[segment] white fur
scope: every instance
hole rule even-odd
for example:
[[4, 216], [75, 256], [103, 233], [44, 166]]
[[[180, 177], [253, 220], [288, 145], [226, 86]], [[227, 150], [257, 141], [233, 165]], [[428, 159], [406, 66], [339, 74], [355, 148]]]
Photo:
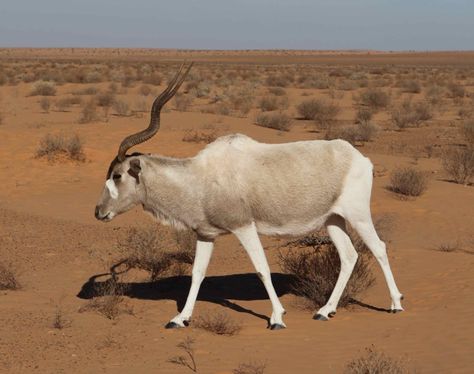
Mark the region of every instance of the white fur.
[[112, 179], [108, 179], [105, 184], [106, 188], [107, 188], [112, 199], [118, 199], [119, 195], [119, 193], [114, 181]]

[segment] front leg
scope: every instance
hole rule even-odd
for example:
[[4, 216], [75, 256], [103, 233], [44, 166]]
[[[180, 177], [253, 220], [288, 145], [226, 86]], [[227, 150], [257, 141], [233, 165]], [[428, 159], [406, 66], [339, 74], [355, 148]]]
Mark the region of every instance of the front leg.
[[197, 240], [196, 253], [192, 273], [192, 283], [185, 305], [181, 312], [165, 325], [166, 328], [174, 328], [185, 327], [190, 319], [192, 314], [199, 290], [201, 284], [205, 276], [206, 272], [213, 251], [214, 241], [203, 241]]

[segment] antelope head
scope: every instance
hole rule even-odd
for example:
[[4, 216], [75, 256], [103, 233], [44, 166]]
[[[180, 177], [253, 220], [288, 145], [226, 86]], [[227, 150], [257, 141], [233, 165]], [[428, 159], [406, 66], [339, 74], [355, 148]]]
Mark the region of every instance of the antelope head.
[[95, 210], [95, 217], [99, 220], [106, 222], [112, 220], [116, 216], [127, 211], [140, 202], [143, 191], [141, 183], [142, 167], [140, 160], [140, 153], [135, 153], [128, 155], [125, 153], [132, 147], [142, 143], [153, 137], [158, 131], [160, 127], [160, 112], [162, 108], [176, 93], [185, 79], [193, 63], [191, 63], [186, 67], [184, 62], [178, 71], [167, 87], [154, 101], [152, 106], [149, 126], [145, 129], [137, 133], [127, 136], [121, 143], [116, 157], [111, 163], [107, 173], [105, 185]]

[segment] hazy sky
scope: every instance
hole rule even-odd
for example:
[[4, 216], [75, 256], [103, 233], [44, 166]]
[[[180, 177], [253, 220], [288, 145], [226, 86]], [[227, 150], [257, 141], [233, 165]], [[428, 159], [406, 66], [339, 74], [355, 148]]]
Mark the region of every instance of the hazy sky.
[[0, 0], [0, 47], [137, 47], [211, 49], [326, 49], [439, 50], [474, 49], [474, 0], [227, 0]]

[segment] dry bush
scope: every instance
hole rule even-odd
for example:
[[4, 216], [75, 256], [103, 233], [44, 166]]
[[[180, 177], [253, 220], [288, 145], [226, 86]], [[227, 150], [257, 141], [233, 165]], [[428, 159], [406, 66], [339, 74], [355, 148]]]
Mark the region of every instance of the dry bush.
[[2, 263], [0, 263], [0, 290], [17, 290], [21, 288], [19, 281], [18, 281], [14, 270], [12, 266], [8, 264]]
[[282, 131], [289, 131], [292, 122], [290, 117], [286, 114], [282, 112], [274, 112], [272, 113], [260, 113], [256, 116], [255, 120], [255, 124], [264, 127], [275, 129]]
[[93, 86], [89, 86], [72, 92], [75, 95], [94, 95], [98, 93], [99, 91], [97, 87]]
[[346, 374], [407, 374], [410, 372], [405, 366], [403, 362], [399, 359], [392, 358], [384, 353], [379, 351], [375, 347], [366, 348], [365, 354], [350, 361], [346, 366], [344, 372]]
[[392, 122], [401, 130], [410, 127], [419, 127], [423, 122], [428, 120], [433, 117], [431, 107], [427, 104], [423, 102], [418, 102], [414, 104], [409, 100], [406, 100], [397, 107], [392, 110], [391, 115]]
[[176, 110], [181, 111], [187, 111], [192, 104], [193, 100], [192, 96], [181, 93], [177, 93], [174, 98], [174, 105]]
[[81, 109], [78, 122], [82, 124], [93, 122], [97, 120], [98, 120], [97, 107], [95, 100], [91, 99], [84, 103]]
[[147, 96], [151, 94], [152, 90], [151, 90], [150, 86], [146, 85], [147, 84], [142, 84], [139, 88], [138, 90], [139, 94], [143, 96]]
[[39, 146], [36, 151], [36, 157], [39, 158], [46, 157], [50, 162], [62, 157], [65, 157], [71, 160], [85, 162], [85, 156], [83, 148], [83, 143], [77, 134], [69, 136], [62, 134], [53, 135], [48, 133], [44, 138], [41, 139]]
[[429, 87], [428, 88], [425, 93], [425, 96], [428, 103], [433, 106], [437, 106], [441, 104], [443, 100], [443, 97], [444, 91], [443, 87], [437, 85], [433, 85]]
[[39, 102], [40, 106], [44, 113], [49, 113], [49, 110], [51, 106], [51, 102], [49, 98], [45, 97], [42, 97]]
[[153, 73], [143, 77], [143, 81], [144, 83], [153, 85], [158, 86], [163, 82], [163, 77], [161, 74], [157, 73]]
[[53, 96], [56, 94], [57, 88], [56, 90], [56, 85], [54, 82], [50, 81], [38, 81], [34, 83], [32, 88], [30, 92], [30, 96]]
[[287, 75], [279, 74], [281, 75], [273, 74], [271, 75], [270, 75], [266, 78], [265, 83], [267, 86], [280, 87], [286, 87], [291, 81], [290, 77]]
[[359, 99], [360, 103], [370, 108], [374, 112], [381, 109], [386, 108], [390, 103], [390, 97], [387, 93], [380, 89], [376, 88], [368, 88], [360, 94]]
[[[337, 250], [329, 237], [320, 237], [312, 236], [288, 243], [290, 249], [285, 253], [280, 251], [279, 262], [283, 271], [294, 276], [292, 287], [294, 294], [304, 297], [310, 304], [311, 309], [318, 308], [325, 305], [334, 289], [340, 270], [340, 259]], [[370, 254], [361, 240], [353, 240], [354, 247], [360, 253], [352, 274], [340, 299], [339, 306], [344, 307], [368, 288], [373, 285], [375, 279], [370, 268]]]
[[119, 315], [126, 314], [133, 315], [133, 308], [127, 304], [123, 296], [125, 289], [112, 280], [111, 281], [102, 283], [99, 292], [101, 296], [95, 297], [90, 300], [78, 310], [81, 313], [89, 311], [94, 311], [111, 320], [115, 320]]
[[323, 100], [317, 99], [310, 99], [300, 103], [297, 107], [297, 111], [302, 118], [308, 120], [313, 120], [323, 128], [328, 127], [336, 118], [340, 111], [340, 108], [335, 104], [327, 102]]
[[241, 329], [241, 324], [233, 320], [225, 311], [220, 311], [215, 313], [203, 315], [198, 316], [197, 318], [193, 320], [193, 325], [197, 328], [205, 330], [218, 335], [222, 335], [231, 336], [239, 333]]
[[113, 106], [116, 100], [115, 95], [112, 91], [108, 90], [110, 91], [101, 92], [97, 93], [94, 99], [97, 106], [102, 107], [104, 112], [104, 116], [107, 118], [110, 107]]
[[266, 95], [268, 96], [264, 96], [259, 100], [258, 105], [258, 107], [263, 111], [270, 111], [287, 109], [289, 105], [289, 100], [287, 96], [285, 95], [280, 96], [272, 95]]
[[238, 367], [233, 370], [233, 374], [263, 374], [266, 366], [264, 363], [253, 362], [251, 361], [252, 362], [240, 363]]
[[187, 336], [183, 341], [176, 346], [185, 352], [186, 356], [182, 355], [171, 357], [168, 362], [178, 365], [186, 367], [192, 371], [197, 373], [197, 364], [194, 356], [195, 356], [194, 346], [195, 340]]
[[62, 309], [59, 305], [57, 305], [55, 311], [52, 323], [52, 327], [56, 329], [62, 330], [63, 329], [70, 326], [70, 321], [66, 318]]
[[356, 114], [355, 123], [361, 123], [368, 122], [372, 119], [373, 115], [373, 113], [370, 109], [362, 107], [360, 108], [359, 108]]
[[389, 189], [394, 192], [407, 196], [419, 196], [425, 192], [427, 188], [428, 184], [428, 179], [427, 174], [423, 172], [415, 169], [411, 167], [405, 167], [394, 170], [391, 174], [390, 179], [390, 184]]
[[421, 85], [419, 81], [415, 80], [406, 80], [402, 82], [402, 89], [404, 92], [411, 93], [420, 93], [421, 91]]
[[118, 99], [115, 99], [112, 106], [117, 116], [129, 116], [130, 114], [129, 104], [126, 101]]
[[474, 176], [474, 146], [470, 146], [466, 147], [458, 147], [452, 148], [444, 152], [442, 156], [442, 163], [445, 170], [449, 175], [455, 183], [464, 184], [469, 184], [471, 180]]
[[369, 122], [361, 122], [354, 126], [345, 126], [336, 128], [332, 128], [327, 132], [325, 137], [327, 140], [334, 139], [342, 139], [347, 141], [354, 145], [358, 142], [367, 142], [372, 140], [375, 135], [378, 131], [378, 127], [376, 125]]
[[284, 88], [280, 87], [270, 87], [269, 86], [268, 91], [271, 95], [278, 96], [286, 96], [286, 92]]
[[461, 129], [461, 133], [467, 143], [468, 147], [474, 147], [474, 120], [471, 120], [464, 122]]
[[449, 96], [454, 99], [458, 98], [462, 98], [465, 97], [466, 93], [465, 88], [462, 86], [453, 82], [449, 84], [447, 88], [448, 88]]
[[200, 132], [193, 130], [186, 131], [186, 132], [181, 140], [185, 142], [198, 143], [204, 143], [208, 144], [211, 143], [217, 139], [217, 134], [215, 131], [209, 132]]
[[121, 262], [125, 263], [130, 268], [137, 268], [150, 272], [150, 280], [155, 280], [167, 275], [183, 274], [183, 266], [192, 264], [194, 260], [194, 256], [195, 244], [197, 240], [195, 234], [191, 232], [176, 233], [174, 238], [166, 235], [164, 230], [160, 231], [156, 226], [150, 226], [142, 228], [133, 228], [129, 230], [126, 237], [118, 242], [118, 248], [122, 258]]
[[68, 111], [73, 104], [72, 103], [73, 100], [70, 100], [73, 98], [62, 98], [58, 100], [57, 100], [55, 104], [56, 110], [61, 111], [59, 112], [64, 112]]

